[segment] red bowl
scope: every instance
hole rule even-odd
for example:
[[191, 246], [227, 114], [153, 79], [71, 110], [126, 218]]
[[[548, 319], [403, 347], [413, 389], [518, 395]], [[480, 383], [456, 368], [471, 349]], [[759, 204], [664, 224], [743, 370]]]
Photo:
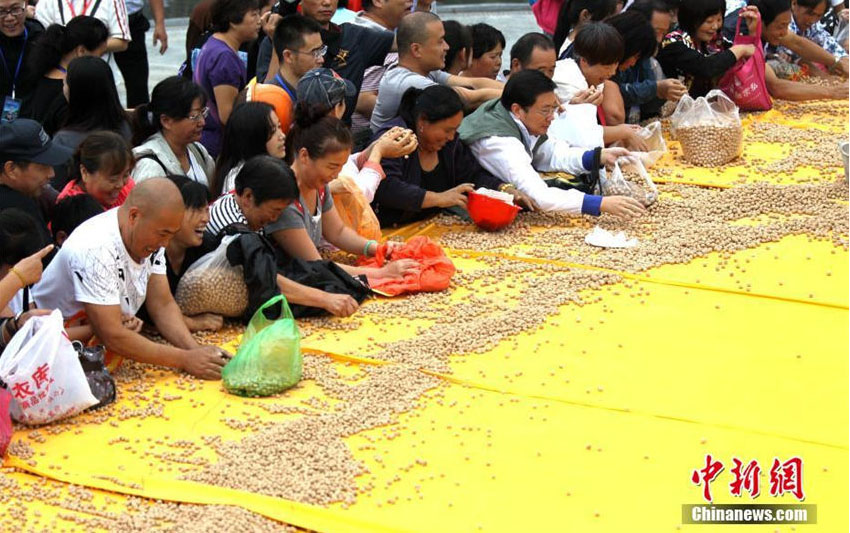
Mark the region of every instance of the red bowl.
[[496, 231], [505, 228], [513, 222], [521, 208], [487, 196], [473, 192], [469, 192], [467, 208], [469, 215], [477, 226], [488, 231]]

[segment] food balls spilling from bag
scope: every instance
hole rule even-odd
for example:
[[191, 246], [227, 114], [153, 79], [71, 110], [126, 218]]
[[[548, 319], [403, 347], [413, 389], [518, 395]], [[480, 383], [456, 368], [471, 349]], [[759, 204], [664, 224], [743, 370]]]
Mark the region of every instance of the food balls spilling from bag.
[[633, 198], [641, 203], [644, 207], [648, 207], [656, 202], [658, 197], [658, 189], [648, 174], [640, 159], [635, 157], [621, 157], [615, 163], [613, 169], [609, 172], [603, 173], [600, 177], [600, 188], [603, 196], [625, 196]]
[[302, 374], [302, 355], [300, 349], [300, 332], [285, 298], [279, 294], [267, 302], [252, 316], [235, 357], [222, 369], [222, 381], [226, 391], [235, 395], [249, 397], [264, 397], [279, 393], [297, 384]]
[[231, 318], [241, 316], [248, 306], [249, 297], [242, 266], [231, 266], [226, 255], [228, 245], [240, 236], [225, 236], [217, 248], [199, 259], [191, 265], [179, 282], [175, 296], [175, 300], [184, 315], [192, 316], [204, 313], [211, 313]]
[[671, 118], [672, 133], [680, 143], [685, 160], [695, 165], [709, 167], [721, 166], [740, 156], [743, 150], [743, 128], [739, 115], [738, 107], [721, 91], [713, 90], [704, 97], [693, 99], [687, 95], [682, 98]]

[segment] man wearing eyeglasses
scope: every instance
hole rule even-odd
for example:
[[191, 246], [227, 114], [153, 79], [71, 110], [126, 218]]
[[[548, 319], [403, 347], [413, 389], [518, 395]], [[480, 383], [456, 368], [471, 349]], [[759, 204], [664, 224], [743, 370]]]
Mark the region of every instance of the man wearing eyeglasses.
[[[25, 84], [27, 77], [26, 73], [28, 65], [26, 58], [34, 43], [43, 32], [44, 28], [37, 20], [27, 18], [26, 3], [22, 0], [0, 0], [0, 53], [3, 64], [0, 69], [0, 89], [4, 98], [20, 100], [29, 91]], [[8, 107], [4, 101], [4, 108]]]
[[280, 61], [278, 72], [268, 81], [284, 89], [288, 94], [294, 105], [297, 101], [297, 93], [296, 88], [300, 80], [308, 71], [322, 66], [327, 47], [323, 45], [321, 35], [321, 26], [314, 20], [297, 14], [285, 17], [280, 21], [275, 29], [273, 40], [274, 49]]
[[[594, 194], [599, 176], [605, 166], [612, 166], [618, 158], [630, 154], [625, 148], [598, 148], [590, 150], [572, 146], [562, 140], [550, 139], [546, 135], [561, 104], [556, 94], [556, 84], [539, 70], [523, 70], [512, 75], [506, 84], [501, 97], [485, 103], [464, 119], [457, 133], [461, 140], [468, 145], [482, 167], [508, 184], [528, 196], [544, 211], [598, 216], [602, 213], [609, 213], [625, 219], [635, 218], [645, 213], [644, 206], [629, 196], [601, 196]], [[564, 172], [576, 177], [572, 180], [548, 182], [541, 178], [538, 172]]]
[[[393, 33], [386, 31], [380, 31], [348, 23], [337, 25], [330, 22], [337, 8], [337, 0], [300, 0], [302, 15], [315, 21], [320, 25], [323, 45], [327, 47], [323, 66], [332, 69], [345, 79], [351, 82], [359, 94], [365, 71], [368, 67], [382, 65], [387, 54], [395, 48], [395, 39]], [[267, 73], [277, 72], [279, 57], [273, 57], [271, 45], [263, 41], [260, 47], [257, 64], [257, 78], [269, 80]], [[343, 120], [349, 124], [357, 102], [357, 94], [346, 100], [346, 110]]]

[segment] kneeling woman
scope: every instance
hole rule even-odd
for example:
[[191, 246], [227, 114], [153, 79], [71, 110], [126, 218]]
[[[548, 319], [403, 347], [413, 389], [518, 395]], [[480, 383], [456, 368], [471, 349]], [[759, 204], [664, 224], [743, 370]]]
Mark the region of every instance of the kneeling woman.
[[[166, 273], [171, 293], [176, 294], [178, 283], [190, 266], [203, 256], [216, 248], [216, 242], [206, 230], [210, 217], [209, 213], [210, 191], [204, 184], [182, 175], [169, 175], [168, 178], [173, 181], [180, 191], [184, 202], [185, 210], [183, 221], [179, 230], [171, 239], [165, 249]], [[194, 316], [184, 316], [184, 320], [190, 331], [219, 330], [223, 323], [223, 317], [209, 313], [205, 313]]]
[[[322, 259], [318, 249], [323, 239], [340, 249], [353, 254], [375, 256], [379, 243], [374, 240], [367, 240], [345, 225], [334, 207], [333, 199], [328, 186], [338, 175], [348, 160], [352, 146], [352, 137], [349, 129], [337, 118], [328, 115], [312, 122], [309, 117], [296, 115], [297, 122], [290, 135], [295, 152], [292, 166], [298, 186], [298, 197], [275, 222], [267, 226], [265, 230], [285, 253], [291, 257], [309, 261]], [[398, 278], [418, 266], [411, 260], [392, 261], [382, 268], [366, 268], [338, 265], [352, 276], [364, 274], [374, 278]]]
[[[263, 228], [279, 219], [284, 210], [299, 196], [298, 187], [292, 170], [281, 159], [266, 155], [257, 155], [248, 160], [236, 176], [234, 191], [224, 194], [210, 207], [210, 220], [206, 230], [216, 240], [220, 239], [225, 229], [229, 226], [237, 224], [249, 227], [253, 231], [264, 233]], [[290, 303], [323, 309], [336, 316], [348, 316], [354, 313], [359, 306], [356, 300], [349, 295], [332, 293], [309, 287], [278, 274], [277, 283], [280, 290]]]
[[456, 92], [446, 86], [434, 85], [423, 90], [412, 88], [406, 91], [400, 104], [399, 117], [387, 123], [377, 136], [394, 127], [409, 128], [417, 134], [418, 148], [406, 158], [384, 159], [380, 162], [387, 177], [379, 184], [372, 204], [382, 226], [402, 224], [424, 218], [441, 208], [466, 207], [466, 193], [480, 187], [512, 193], [518, 204], [531, 209], [535, 207], [530, 199], [511, 185], [503, 182], [482, 168], [472, 153], [455, 135], [463, 119], [463, 104]]

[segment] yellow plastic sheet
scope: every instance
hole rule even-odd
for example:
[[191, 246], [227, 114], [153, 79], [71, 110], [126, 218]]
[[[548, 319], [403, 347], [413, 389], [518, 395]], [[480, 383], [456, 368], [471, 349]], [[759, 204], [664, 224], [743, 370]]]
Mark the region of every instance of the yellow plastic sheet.
[[[687, 264], [660, 267], [586, 294], [600, 302], [562, 307], [539, 328], [508, 338], [487, 353], [452, 356], [449, 374], [441, 376], [442, 385], [426, 393], [419, 408], [400, 415], [393, 426], [375, 428], [347, 438], [349, 449], [370, 471], [356, 480], [359, 487], [373, 487], [348, 508], [335, 504], [325, 509], [242, 491], [179, 480], [198, 465], [173, 461], [185, 441], [195, 446], [191, 459], [214, 464], [217, 456], [201, 437], [211, 435], [234, 441], [252, 432], [245, 422], [286, 420], [306, 414], [270, 414], [262, 405], [279, 404], [319, 413], [335, 404], [310, 380], [278, 398], [248, 400], [225, 395], [219, 383], [199, 383], [159, 369], [147, 370], [144, 384], [124, 385], [114, 416], [105, 421], [90, 413], [48, 429], [18, 431], [14, 439], [27, 442], [36, 451], [31, 463], [11, 456], [5, 463], [39, 475], [0, 472], [26, 486], [42, 482], [67, 493], [69, 484], [93, 486], [98, 506], [121, 510], [128, 495], [201, 504], [234, 504], [279, 521], [318, 531], [675, 531], [680, 525], [682, 503], [701, 503], [701, 490], [689, 480], [709, 452], [727, 465], [712, 488], [718, 503], [750, 503], [729, 495], [731, 458], [758, 459], [765, 474], [774, 458], [803, 457], [806, 503], [818, 505], [818, 523], [806, 531], [847, 531], [848, 465], [847, 252], [822, 241], [789, 237], [726, 257], [712, 256]], [[465, 304], [470, 288], [454, 289], [442, 317], [413, 319], [392, 314], [392, 300], [370, 301], [357, 315], [336, 324], [358, 326], [353, 331], [305, 325], [308, 357], [327, 357], [310, 349], [333, 352], [340, 372], [353, 372], [389, 342], [413, 338], [451, 314], [451, 306]], [[7, 495], [0, 513], [0, 525], [89, 530], [58, 516], [68, 512], [64, 505], [30, 499], [25, 492]], [[719, 172], [685, 169], [682, 180], [734, 187], [742, 170], [730, 167]], [[489, 268], [487, 255], [458, 250], [451, 254], [461, 273]], [[426, 223], [385, 231], [385, 236], [439, 235], [448, 229]], [[769, 120], [805, 126], [812, 117], [790, 118], [778, 110], [746, 121]], [[501, 287], [493, 295], [515, 304], [524, 284], [515, 279], [513, 288]], [[723, 526], [723, 531], [789, 531], [789, 526]], [[514, 262], [534, 263], [522, 247], [497, 252]], [[797, 503], [793, 497], [771, 498], [766, 474], [759, 503]], [[782, 157], [784, 147], [751, 146], [752, 155]], [[819, 128], [846, 132], [846, 127], [825, 118]], [[809, 179], [804, 168], [787, 181]], [[702, 526], [681, 526], [681, 530], [708, 531]]]

